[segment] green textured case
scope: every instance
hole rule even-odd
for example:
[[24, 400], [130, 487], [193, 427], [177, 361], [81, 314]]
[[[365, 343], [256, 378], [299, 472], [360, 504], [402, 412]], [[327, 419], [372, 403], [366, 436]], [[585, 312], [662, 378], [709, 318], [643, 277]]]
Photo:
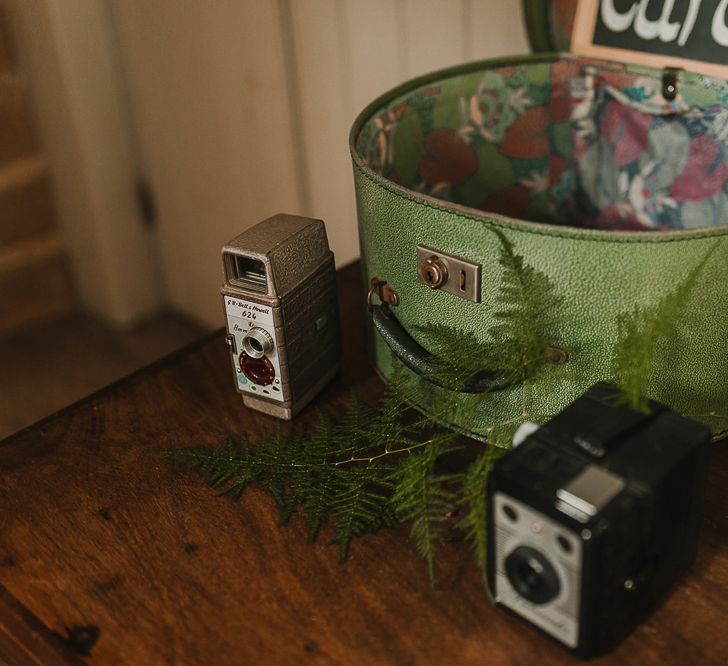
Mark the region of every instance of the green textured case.
[[[528, 413], [544, 415], [559, 411], [597, 381], [609, 378], [618, 317], [666, 298], [712, 249], [683, 317], [686, 333], [671, 341], [670, 349], [661, 349], [650, 396], [707, 424], [718, 437], [728, 431], [728, 225], [727, 167], [723, 159], [728, 152], [719, 120], [728, 103], [728, 85], [689, 72], [680, 75], [678, 98], [669, 102], [661, 97], [661, 71], [576, 59], [568, 54], [546, 54], [473, 63], [420, 77], [381, 96], [360, 113], [349, 136], [354, 169], [363, 273], [368, 286], [373, 276], [386, 281], [399, 295], [399, 303], [390, 310], [403, 329], [424, 346], [418, 327], [445, 323], [477, 336], [485, 346], [499, 344], [488, 335], [503, 269], [498, 262], [501, 243], [495, 231], [503, 232], [527, 263], [546, 274], [559, 291], [560, 342], [570, 351], [568, 363], [551, 366], [548, 392], [532, 385], [528, 398]], [[426, 286], [418, 278], [417, 245], [424, 245], [482, 266], [480, 302], [472, 302]], [[485, 394], [478, 412], [452, 424], [478, 438], [486, 438], [489, 425], [523, 418], [523, 388], [518, 386]], [[375, 330], [371, 331], [376, 367], [386, 379], [392, 371], [392, 350]], [[436, 404], [442, 389], [419, 377], [415, 402], [424, 411]]]

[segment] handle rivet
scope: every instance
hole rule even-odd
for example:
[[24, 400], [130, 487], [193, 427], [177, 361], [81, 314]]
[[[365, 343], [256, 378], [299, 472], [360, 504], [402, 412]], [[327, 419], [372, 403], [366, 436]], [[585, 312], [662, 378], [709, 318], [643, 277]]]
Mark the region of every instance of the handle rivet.
[[544, 360], [548, 363], [556, 365], [560, 365], [566, 363], [568, 360], [568, 354], [564, 350], [554, 347], [546, 347], [544, 350]]

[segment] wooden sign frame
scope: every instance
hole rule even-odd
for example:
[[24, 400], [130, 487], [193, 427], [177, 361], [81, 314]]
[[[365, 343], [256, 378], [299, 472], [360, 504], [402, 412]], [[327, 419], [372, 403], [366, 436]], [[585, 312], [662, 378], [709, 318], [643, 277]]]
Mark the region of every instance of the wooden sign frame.
[[657, 68], [679, 68], [694, 72], [701, 73], [728, 81], [728, 65], [674, 56], [594, 44], [593, 40], [598, 14], [601, 4], [601, 0], [578, 0], [574, 25], [571, 41], [571, 51], [578, 55], [626, 63], [632, 63]]

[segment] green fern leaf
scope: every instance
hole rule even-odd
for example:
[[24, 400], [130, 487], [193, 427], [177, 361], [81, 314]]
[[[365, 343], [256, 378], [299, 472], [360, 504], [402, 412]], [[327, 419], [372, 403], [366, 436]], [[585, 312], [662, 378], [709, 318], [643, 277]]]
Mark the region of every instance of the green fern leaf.
[[618, 320], [618, 342], [615, 347], [612, 362], [612, 373], [614, 381], [620, 389], [623, 401], [633, 409], [644, 411], [648, 409], [648, 393], [660, 343], [667, 340], [675, 339], [679, 333], [682, 315], [703, 270], [716, 248], [716, 243], [692, 270], [678, 288], [654, 306], [638, 309]]
[[249, 449], [249, 454], [254, 468], [256, 482], [272, 496], [282, 511], [286, 511], [288, 505], [287, 496], [287, 482], [292, 471], [297, 474], [299, 470], [295, 466], [298, 449], [289, 446], [289, 441], [282, 434], [279, 420], [274, 433], [263, 437], [255, 446]]
[[457, 493], [455, 489], [460, 478], [459, 474], [439, 474], [435, 469], [438, 459], [447, 452], [454, 450], [454, 437], [452, 433], [447, 433], [435, 438], [421, 450], [406, 457], [393, 474], [394, 491], [391, 500], [397, 516], [400, 521], [411, 523], [410, 533], [414, 540], [418, 552], [425, 559], [430, 580], [434, 583], [434, 564], [436, 553], [436, 542], [441, 534], [448, 513], [457, 507]]
[[512, 242], [498, 229], [494, 230], [501, 243], [499, 262], [503, 269], [502, 283], [496, 299], [495, 324], [489, 331], [497, 346], [500, 360], [500, 369], [506, 373], [513, 382], [524, 382], [545, 364], [548, 349], [556, 345], [554, 337], [558, 324], [555, 314], [559, 301], [554, 286], [546, 275], [526, 263], [515, 251]]
[[[202, 447], [183, 449], [173, 449], [160, 452], [161, 456], [174, 461], [192, 471], [196, 471], [208, 485], [214, 488], [221, 488], [234, 481], [236, 486], [242, 489], [256, 480], [256, 472], [249, 453], [249, 446], [247, 438], [243, 437], [240, 446], [236, 446], [229, 437], [213, 450]], [[224, 488], [221, 494], [228, 492], [229, 488]]]
[[299, 504], [303, 506], [304, 516], [307, 524], [310, 540], [315, 541], [321, 528], [329, 516], [332, 499], [335, 495], [337, 488], [333, 481], [336, 470], [330, 462], [332, 451], [339, 448], [334, 437], [334, 425], [328, 417], [319, 413], [319, 420], [309, 441], [305, 442], [306, 451], [305, 464], [302, 470], [303, 478], [297, 482], [290, 494], [293, 504]]
[[466, 532], [466, 539], [471, 545], [478, 566], [484, 581], [487, 582], [488, 537], [487, 528], [487, 501], [486, 492], [488, 478], [494, 462], [505, 452], [493, 446], [488, 446], [469, 467], [464, 477], [463, 486], [463, 503], [466, 508], [466, 514], [458, 525]]
[[386, 469], [370, 465], [337, 470], [338, 482], [337, 492], [333, 496], [330, 508], [336, 533], [332, 541], [340, 546], [340, 558], [343, 563], [347, 558], [351, 541], [359, 535], [376, 531], [384, 526], [392, 526], [396, 520], [389, 504], [389, 497], [386, 489], [390, 486], [385, 477]]

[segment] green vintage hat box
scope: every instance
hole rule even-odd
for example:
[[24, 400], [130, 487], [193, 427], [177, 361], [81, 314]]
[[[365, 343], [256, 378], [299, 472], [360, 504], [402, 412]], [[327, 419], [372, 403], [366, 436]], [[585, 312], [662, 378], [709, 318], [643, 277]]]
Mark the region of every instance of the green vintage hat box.
[[[649, 389], [650, 396], [707, 424], [718, 438], [728, 429], [728, 83], [714, 76], [560, 53], [552, 53], [477, 62], [429, 74], [399, 86], [375, 100], [357, 117], [349, 138], [354, 170], [363, 271], [371, 299], [373, 351], [378, 372], [389, 378], [395, 365], [404, 365], [415, 379], [414, 403], [429, 412], [441, 401], [443, 391], [424, 370], [431, 355], [426, 327], [444, 325], [476, 337], [485, 348], [505, 344], [492, 336], [504, 268], [499, 261], [506, 240], [527, 265], [544, 274], [557, 293], [553, 316], [559, 322], [557, 339], [569, 360], [547, 368], [548, 383], [525, 386], [514, 384], [485, 392], [477, 410], [451, 415], [452, 424], [483, 440], [494, 425], [530, 414], [549, 415], [559, 411], [595, 382], [610, 378], [620, 318], [664, 301], [704, 262], [680, 315], [680, 332], [659, 345]], [[433, 276], [425, 262], [441, 257], [450, 268], [447, 287], [431, 288]], [[390, 303], [380, 307], [379, 296]]]

